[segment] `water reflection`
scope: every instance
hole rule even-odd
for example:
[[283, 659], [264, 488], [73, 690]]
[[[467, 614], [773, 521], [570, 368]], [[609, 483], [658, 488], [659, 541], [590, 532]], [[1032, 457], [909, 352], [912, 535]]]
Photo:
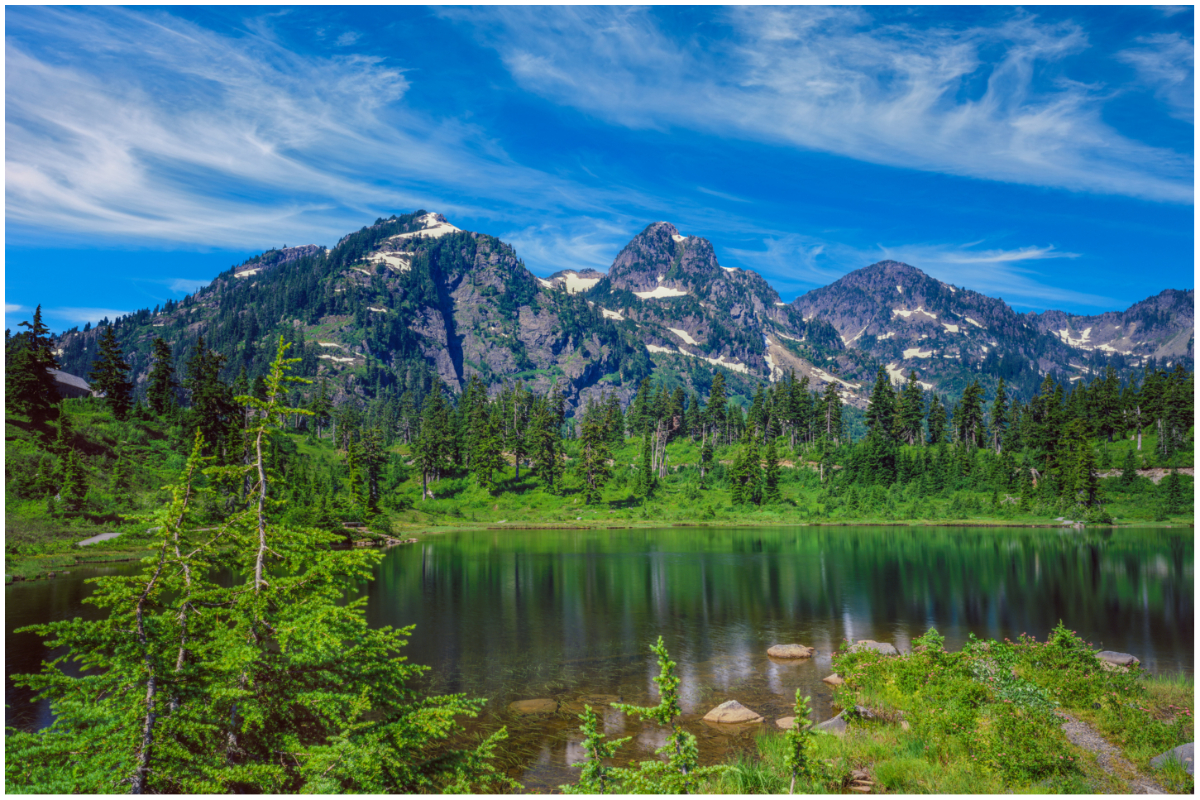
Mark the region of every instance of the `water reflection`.
[[[613, 700], [653, 704], [657, 666], [647, 646], [661, 634], [679, 668], [685, 725], [698, 735], [706, 761], [752, 743], [753, 730], [730, 733], [701, 724], [698, 718], [723, 700], [735, 698], [769, 720], [788, 715], [796, 687], [811, 695], [818, 719], [831, 715], [830, 690], [820, 679], [830, 673], [830, 654], [846, 639], [873, 638], [907, 650], [912, 639], [933, 625], [955, 649], [970, 635], [1011, 639], [1025, 631], [1041, 637], [1061, 618], [1096, 646], [1135, 653], [1150, 672], [1193, 671], [1193, 541], [1190, 531], [1106, 532], [1010, 529], [802, 527], [785, 529], [696, 529], [569, 531], [495, 531], [440, 535], [389, 552], [365, 592], [371, 625], [416, 626], [405, 654], [412, 662], [431, 666], [426, 688], [490, 698], [476, 727], [484, 731], [508, 724], [510, 774], [535, 788], [548, 788], [574, 778], [566, 765], [580, 757], [576, 715], [589, 701], [611, 736], [634, 735], [627, 755], [644, 755], [662, 744], [663, 734], [605, 706]], [[86, 590], [76, 577], [9, 588], [7, 672], [35, 670], [44, 654], [34, 638], [10, 633], [16, 626], [77, 613]], [[43, 725], [48, 717], [8, 686], [8, 724]], [[559, 699], [561, 711], [548, 717], [517, 717], [507, 710], [508, 702], [539, 697]], [[794, 663], [770, 660], [764, 651], [772, 644], [795, 642], [817, 647], [815, 658]]]

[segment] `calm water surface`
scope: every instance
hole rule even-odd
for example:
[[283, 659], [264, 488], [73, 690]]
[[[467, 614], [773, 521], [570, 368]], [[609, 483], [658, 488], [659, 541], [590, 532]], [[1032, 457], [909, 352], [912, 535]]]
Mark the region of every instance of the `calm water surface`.
[[[935, 626], [955, 649], [972, 633], [983, 638], [1014, 638], [1025, 631], [1041, 638], [1061, 619], [1095, 646], [1135, 653], [1150, 672], [1193, 672], [1193, 537], [1191, 529], [1112, 532], [1011, 529], [801, 527], [772, 529], [698, 528], [578, 531], [487, 531], [429, 536], [418, 545], [391, 549], [364, 590], [372, 625], [416, 626], [404, 655], [430, 667], [426, 689], [488, 697], [486, 710], [474, 726], [485, 731], [507, 724], [511, 736], [505, 757], [511, 775], [537, 791], [574, 779], [567, 763], [583, 759], [575, 715], [585, 700], [597, 708], [614, 700], [653, 704], [651, 679], [658, 671], [647, 646], [661, 634], [680, 670], [685, 725], [699, 736], [705, 761], [751, 746], [755, 729], [727, 732], [699, 721], [710, 708], [732, 697], [771, 720], [788, 714], [796, 687], [812, 695], [817, 720], [831, 716], [830, 692], [820, 679], [830, 673], [830, 654], [846, 639], [876, 638], [906, 650], [912, 639]], [[6, 675], [35, 670], [47, 652], [32, 635], [11, 633], [16, 626], [91, 613], [84, 578], [96, 571], [6, 588]], [[663, 742], [662, 732], [609, 709], [602, 714], [610, 735], [635, 735], [625, 753], [643, 757]], [[49, 723], [50, 712], [7, 684], [7, 723], [37, 728]], [[519, 718], [506, 709], [511, 701], [545, 697], [561, 701], [557, 716]], [[770, 660], [764, 651], [772, 644], [795, 642], [817, 647], [816, 658], [796, 663]]]

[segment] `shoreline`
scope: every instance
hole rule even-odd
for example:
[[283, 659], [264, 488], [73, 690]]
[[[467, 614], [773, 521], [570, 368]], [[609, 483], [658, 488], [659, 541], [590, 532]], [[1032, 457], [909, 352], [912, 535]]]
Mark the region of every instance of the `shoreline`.
[[[861, 521], [848, 520], [788, 522], [743, 520], [717, 521], [710, 520], [657, 522], [637, 520], [624, 525], [576, 523], [553, 523], [541, 524], [519, 521], [510, 523], [487, 521], [440, 526], [394, 525], [387, 535], [394, 537], [420, 537], [473, 531], [600, 530], [623, 530], [680, 528], [884, 527], [1057, 529], [1072, 530], [1194, 529], [1194, 523], [1170, 522], [1157, 523], [1140, 521], [1131, 523], [1070, 525], [1056, 522], [1036, 523], [994, 520], [932, 521], [921, 520]], [[69, 551], [15, 558], [5, 570], [5, 585], [55, 579], [59, 573], [101, 564], [128, 563], [140, 560], [153, 552], [153, 547], [143, 540], [132, 541], [125, 545], [112, 545], [110, 539], [95, 559]], [[378, 546], [389, 548], [410, 542], [398, 542]]]

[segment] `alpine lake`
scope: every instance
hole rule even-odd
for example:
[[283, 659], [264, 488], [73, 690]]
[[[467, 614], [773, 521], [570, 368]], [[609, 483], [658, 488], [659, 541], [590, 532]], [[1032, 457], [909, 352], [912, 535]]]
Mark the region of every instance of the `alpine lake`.
[[[415, 626], [403, 656], [430, 667], [419, 688], [430, 693], [464, 693], [489, 700], [479, 719], [466, 721], [471, 737], [506, 725], [510, 734], [499, 755], [505, 769], [529, 791], [544, 792], [575, 780], [579, 771], [567, 765], [584, 760], [578, 716], [586, 702], [596, 709], [609, 736], [634, 736], [620, 753], [629, 760], [647, 758], [665, 741], [665, 732], [608, 707], [612, 701], [655, 704], [657, 663], [648, 648], [660, 634], [679, 668], [684, 726], [698, 736], [702, 763], [717, 763], [754, 746], [754, 737], [790, 713], [796, 688], [811, 696], [816, 722], [833, 716], [830, 687], [820, 680], [831, 673], [831, 656], [845, 640], [874, 639], [907, 651], [912, 640], [934, 626], [955, 650], [971, 636], [1014, 639], [1025, 632], [1042, 639], [1060, 619], [1098, 648], [1133, 653], [1149, 673], [1193, 673], [1193, 529], [1094, 529], [802, 526], [775, 528], [692, 527], [570, 530], [482, 530], [434, 534], [388, 551], [364, 593], [371, 625]], [[52, 580], [6, 586], [6, 676], [35, 671], [50, 653], [35, 635], [11, 632], [23, 625], [99, 613], [84, 601], [92, 575], [136, 572], [136, 564], [77, 570]], [[51, 721], [50, 710], [6, 681], [6, 724], [38, 729]], [[764, 724], [732, 727], [701, 721], [710, 708], [732, 698], [765, 717]], [[814, 658], [790, 661], [768, 658], [768, 647], [789, 642], [817, 648]], [[528, 699], [552, 699], [547, 713], [520, 715], [509, 704]]]

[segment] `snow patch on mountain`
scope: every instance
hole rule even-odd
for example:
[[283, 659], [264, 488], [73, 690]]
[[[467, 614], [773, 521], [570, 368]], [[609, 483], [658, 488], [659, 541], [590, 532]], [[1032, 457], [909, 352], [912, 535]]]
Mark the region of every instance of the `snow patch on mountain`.
[[895, 332], [889, 331], [887, 333], [881, 336], [877, 337], [880, 341], [892, 338], [895, 336]]
[[368, 310], [373, 312], [386, 313], [388, 309], [384, 308], [371, 306], [367, 306]]
[[670, 327], [667, 329], [680, 338], [686, 343], [690, 345], [698, 345], [699, 343], [688, 334], [685, 330]]
[[854, 384], [832, 375], [817, 367], [813, 367], [812, 372], [819, 378], [826, 383], [835, 382], [849, 389], [856, 390], [861, 388], [860, 384]]
[[538, 277], [537, 280], [541, 284], [546, 288], [555, 288], [555, 284], [548, 280]]
[[919, 309], [913, 310], [893, 308], [892, 312], [894, 316], [902, 316], [907, 319], [916, 314], [924, 315], [934, 320], [938, 319], [937, 314], [924, 310], [922, 305], [917, 308]]
[[689, 293], [684, 291], [663, 286], [657, 286], [654, 290], [646, 292], [633, 292], [636, 296], [643, 300], [666, 298], [683, 296]]
[[954, 324], [942, 323], [942, 326], [945, 328], [947, 332], [954, 333], [959, 333], [959, 326]]
[[613, 319], [619, 321], [624, 321], [625, 319], [619, 312], [611, 311], [605, 308], [601, 307], [603, 317], [607, 319]]
[[[906, 383], [907, 377], [901, 368], [894, 364], [887, 364], [886, 369], [893, 384], [902, 385]], [[933, 388], [932, 384], [916, 380], [917, 383], [922, 389], [927, 391]]]
[[428, 213], [414, 220], [423, 226], [421, 230], [393, 235], [387, 240], [401, 240], [413, 238], [438, 238], [461, 230], [451, 224], [440, 214]]
[[685, 241], [687, 237], [679, 234], [672, 234], [672, 238], [676, 243]]
[[722, 367], [745, 374], [749, 374], [749, 370], [745, 364], [733, 362], [726, 362], [723, 355], [719, 356], [715, 359], [696, 354], [693, 354], [671, 348], [647, 344], [645, 346], [648, 352], [653, 353], [663, 353], [686, 356], [703, 360], [716, 366]]
[[403, 273], [411, 270], [411, 261], [412, 257], [410, 254], [394, 253], [373, 253], [367, 259], [372, 263], [383, 263], [386, 267]]
[[974, 326], [982, 329], [986, 327], [977, 321], [972, 318], [968, 316], [964, 317], [965, 321]]
[[928, 358], [932, 356], [932, 351], [924, 352], [919, 348], [910, 348], [903, 351], [903, 358], [907, 359], [915, 357], [916, 358]]
[[1092, 328], [1088, 327], [1083, 332], [1079, 339], [1072, 337], [1069, 329], [1062, 329], [1053, 333], [1062, 341], [1070, 346], [1077, 347], [1083, 347], [1086, 349], [1093, 349], [1085, 344], [1089, 339]]

